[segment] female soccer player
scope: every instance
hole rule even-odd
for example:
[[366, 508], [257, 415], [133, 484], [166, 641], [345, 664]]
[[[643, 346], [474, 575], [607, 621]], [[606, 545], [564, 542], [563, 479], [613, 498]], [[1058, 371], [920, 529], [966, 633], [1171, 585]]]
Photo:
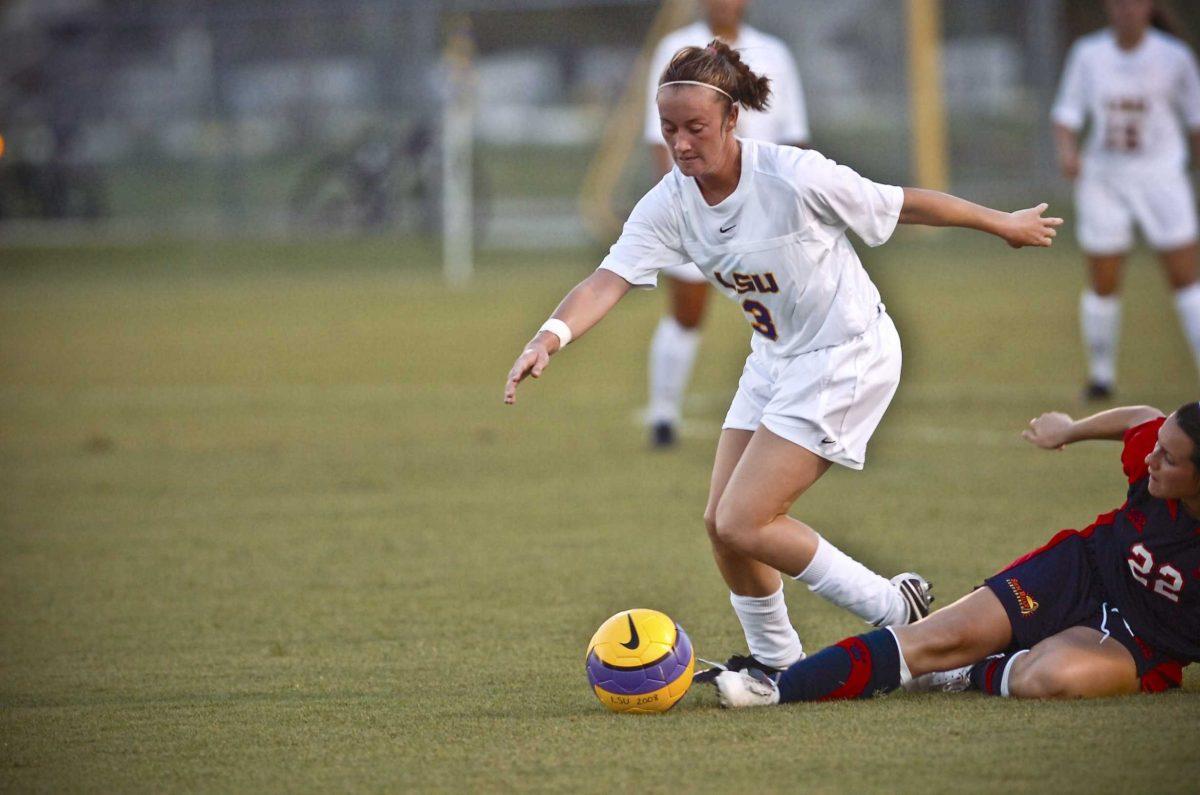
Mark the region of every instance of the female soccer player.
[[986, 581], [983, 587], [918, 623], [847, 639], [795, 665], [775, 681], [757, 672], [720, 673], [715, 679], [723, 706], [736, 707], [866, 697], [898, 688], [960, 690], [972, 687], [990, 694], [1030, 698], [1074, 698], [1161, 691], [1181, 684], [1183, 665], [1200, 660], [1200, 403], [1192, 402], [1164, 419], [1159, 410], [1144, 406], [1114, 409], [1077, 421], [1062, 413], [1046, 413], [1031, 421], [1023, 437], [1043, 449], [1060, 450], [1067, 444], [1090, 439], [1124, 440], [1121, 460], [1129, 485], [1125, 504], [1080, 531], [1066, 530]]
[[[658, 79], [676, 52], [686, 46], [700, 46], [717, 37], [736, 50], [745, 63], [758, 74], [771, 74], [772, 104], [766, 111], [739, 112], [737, 134], [743, 137], [796, 146], [807, 146], [809, 131], [801, 82], [793, 57], [784, 41], [743, 23], [748, 0], [702, 0], [704, 19], [667, 34], [657, 46], [650, 61], [644, 137], [651, 148], [657, 178], [669, 172], [673, 166], [672, 156], [664, 144], [656, 99]], [[651, 431], [651, 445], [662, 450], [675, 444], [686, 390], [700, 342], [700, 329], [708, 302], [709, 290], [705, 275], [691, 262], [664, 269], [659, 276], [667, 288], [669, 311], [660, 320], [651, 341], [648, 362], [648, 384], [649, 398], [646, 419]]]
[[799, 579], [820, 595], [879, 626], [907, 623], [928, 613], [927, 583], [914, 575], [901, 575], [893, 584], [847, 556], [804, 523], [787, 515], [790, 505], [835, 463], [861, 470], [867, 443], [898, 386], [901, 356], [897, 332], [845, 233], [850, 228], [871, 246], [885, 242], [898, 222], [967, 227], [994, 233], [1013, 246], [1049, 246], [1061, 219], [1041, 217], [1045, 205], [1009, 214], [988, 209], [942, 193], [876, 184], [814, 152], [738, 138], [733, 134], [741, 105], [761, 110], [769, 99], [768, 79], [754, 75], [731, 48], [716, 40], [704, 48], [682, 48], [662, 75], [657, 96], [663, 134], [677, 166], [637, 204], [620, 237], [596, 271], [572, 290], [517, 358], [507, 377], [504, 400], [513, 404], [521, 380], [542, 375], [552, 355], [596, 324], [634, 286], [653, 286], [661, 268], [694, 261], [718, 290], [739, 303], [754, 331], [751, 352], [718, 443], [705, 519], [717, 564], [732, 593], [731, 600], [745, 632], [751, 656], [730, 661], [777, 671], [802, 657], [802, 646], [787, 614], [779, 572]]
[[[1111, 27], [1079, 39], [1070, 51], [1052, 116], [1062, 174], [1075, 182], [1079, 242], [1086, 256], [1090, 282], [1080, 299], [1080, 318], [1088, 365], [1087, 399], [1107, 399], [1116, 381], [1116, 352], [1120, 319], [1119, 282], [1124, 259], [1133, 242], [1132, 229], [1135, 222], [1159, 257], [1175, 297], [1177, 312], [1200, 367], [1200, 286], [1197, 269], [1197, 220], [1195, 200], [1186, 169], [1187, 145], [1184, 139], [1190, 136], [1193, 164], [1200, 158], [1200, 75], [1194, 55], [1185, 43], [1152, 25], [1170, 26], [1153, 0], [1105, 0]], [[1078, 143], [1079, 133], [1090, 118], [1091, 130], [1081, 156]]]

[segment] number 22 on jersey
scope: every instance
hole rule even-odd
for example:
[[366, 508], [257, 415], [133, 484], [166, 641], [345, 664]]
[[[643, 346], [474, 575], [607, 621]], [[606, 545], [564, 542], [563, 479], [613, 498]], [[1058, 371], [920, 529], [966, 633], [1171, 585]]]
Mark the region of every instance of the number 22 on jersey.
[[1140, 541], [1131, 547], [1127, 561], [1132, 577], [1144, 587], [1149, 588], [1173, 602], [1178, 603], [1183, 581], [1182, 573], [1167, 563], [1159, 566], [1152, 586], [1149, 578], [1154, 567], [1153, 555]]

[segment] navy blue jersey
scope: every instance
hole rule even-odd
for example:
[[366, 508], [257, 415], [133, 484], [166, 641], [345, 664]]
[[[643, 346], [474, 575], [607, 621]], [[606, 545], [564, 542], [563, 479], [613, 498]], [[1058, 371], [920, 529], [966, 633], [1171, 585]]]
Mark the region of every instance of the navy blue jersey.
[[1102, 516], [1083, 533], [1090, 537], [1098, 573], [1106, 592], [1139, 638], [1183, 663], [1200, 661], [1200, 519], [1191, 516], [1179, 501], [1154, 498], [1148, 491], [1148, 471], [1145, 460], [1157, 443], [1158, 432], [1165, 419], [1160, 418], [1132, 428], [1125, 433], [1122, 461], [1129, 485], [1126, 503], [1114, 512]]

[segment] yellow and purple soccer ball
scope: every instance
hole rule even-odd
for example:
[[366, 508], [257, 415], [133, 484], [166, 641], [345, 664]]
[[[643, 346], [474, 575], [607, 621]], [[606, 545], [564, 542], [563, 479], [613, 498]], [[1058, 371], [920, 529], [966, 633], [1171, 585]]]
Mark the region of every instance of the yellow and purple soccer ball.
[[695, 655], [690, 640], [681, 627], [663, 613], [647, 609], [633, 609], [616, 614], [604, 622], [592, 637], [587, 649], [586, 664], [589, 681], [600, 702], [614, 712], [653, 713], [667, 711], [680, 700], [690, 687], [694, 675]]

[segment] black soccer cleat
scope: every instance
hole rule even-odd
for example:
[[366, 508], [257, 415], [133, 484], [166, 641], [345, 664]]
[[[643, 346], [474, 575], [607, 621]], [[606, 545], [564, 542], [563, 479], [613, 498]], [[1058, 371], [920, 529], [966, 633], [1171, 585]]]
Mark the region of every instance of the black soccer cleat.
[[903, 598], [908, 608], [908, 619], [905, 623], [912, 624], [929, 615], [934, 598], [931, 583], [920, 575], [912, 572], [907, 572], [892, 577], [891, 582]]
[[1095, 381], [1088, 383], [1083, 392], [1083, 399], [1087, 402], [1100, 402], [1112, 400], [1114, 391], [1111, 384]]
[[655, 449], [663, 450], [671, 448], [675, 446], [677, 442], [677, 433], [674, 424], [668, 421], [661, 421], [653, 424], [651, 431], [651, 446]]
[[694, 675], [693, 682], [706, 683], [715, 683], [717, 676], [726, 671], [736, 672], [746, 670], [754, 670], [760, 672], [773, 682], [777, 682], [784, 670], [767, 665], [761, 662], [751, 655], [732, 655], [724, 664], [697, 658], [711, 667]]

